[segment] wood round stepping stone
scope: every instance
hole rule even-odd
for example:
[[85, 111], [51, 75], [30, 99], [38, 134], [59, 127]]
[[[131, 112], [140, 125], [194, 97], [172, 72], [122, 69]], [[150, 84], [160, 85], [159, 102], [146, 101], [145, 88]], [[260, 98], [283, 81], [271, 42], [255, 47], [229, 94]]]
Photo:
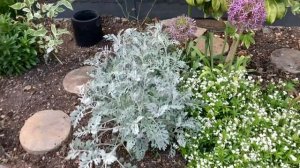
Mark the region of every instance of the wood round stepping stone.
[[277, 68], [293, 74], [297, 74], [300, 73], [300, 51], [298, 50], [286, 48], [282, 48], [280, 49], [274, 50], [271, 54], [271, 61]]
[[[222, 52], [224, 45], [224, 39], [223, 39], [219, 37], [214, 36], [213, 39], [213, 55], [221, 55], [222, 53]], [[198, 42], [198, 47], [201, 52], [205, 53], [205, 40], [204, 38], [200, 38]], [[224, 52], [223, 54], [227, 53], [229, 49], [229, 46], [227, 42], [226, 41], [225, 46]], [[208, 56], [210, 56], [210, 53], [207, 53]]]
[[91, 78], [89, 75], [92, 71], [95, 68], [92, 66], [86, 66], [73, 70], [66, 75], [63, 81], [63, 86], [65, 90], [71, 93], [79, 94], [81, 93], [81, 89], [86, 85]]
[[50, 151], [57, 149], [68, 137], [70, 133], [71, 129], [71, 119], [67, 114], [62, 111], [58, 110], [45, 110], [36, 113], [26, 121], [20, 132], [20, 142], [24, 150], [31, 154], [37, 155], [44, 154]]

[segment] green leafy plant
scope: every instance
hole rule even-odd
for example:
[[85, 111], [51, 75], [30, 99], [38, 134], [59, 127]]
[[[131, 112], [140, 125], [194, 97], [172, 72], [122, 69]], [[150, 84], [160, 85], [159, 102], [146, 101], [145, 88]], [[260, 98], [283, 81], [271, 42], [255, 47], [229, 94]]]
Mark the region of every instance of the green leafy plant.
[[264, 2], [260, 0], [255, 0], [251, 1], [245, 0], [234, 0], [230, 5], [228, 12], [228, 19], [230, 24], [233, 25], [236, 30], [237, 38], [233, 39], [229, 52], [225, 61], [230, 67], [235, 57], [236, 52], [241, 40], [243, 40], [243, 44], [245, 44], [247, 48], [248, 46], [249, 48], [250, 44], [254, 42], [254, 40], [251, 35], [247, 34], [244, 34], [245, 31], [250, 32], [254, 35], [253, 29], [258, 29], [262, 28], [264, 23], [266, 19], [266, 10], [264, 6]]
[[205, 12], [205, 14], [212, 16], [218, 19], [228, 10], [228, 8], [230, 0], [186, 0], [187, 3], [191, 6], [197, 7]]
[[65, 29], [60, 29], [56, 28], [55, 23], [54, 25], [53, 19], [60, 13], [64, 11], [64, 7], [69, 8], [67, 9], [72, 9], [71, 0], [60, 0], [55, 3], [40, 3], [36, 0], [24, 0], [24, 2], [18, 2], [10, 7], [16, 10], [25, 12], [25, 16], [18, 15], [17, 18], [18, 20], [22, 20], [30, 25], [30, 30], [29, 28], [28, 33], [35, 37], [36, 37], [36, 42], [40, 53], [42, 53], [46, 61], [49, 57], [50, 53], [57, 52], [57, 46], [63, 43], [61, 39], [62, 35], [69, 32]]
[[279, 19], [282, 19], [285, 15], [289, 7], [294, 15], [299, 14], [300, 14], [300, 4], [299, 0], [266, 0], [265, 3], [265, 5], [267, 13], [267, 22], [270, 24], [274, 22]]
[[[187, 112], [185, 112], [185, 107], [191, 105], [190, 92], [186, 90], [180, 91], [177, 88], [180, 81], [180, 71], [184, 70], [187, 66], [183, 61], [180, 61], [181, 53], [179, 49], [173, 47], [175, 42], [169, 40], [168, 36], [162, 32], [162, 25], [157, 25], [148, 27], [147, 32], [139, 32], [134, 29], [128, 29], [116, 35], [110, 35], [105, 37], [113, 42], [113, 51], [105, 50], [97, 54], [95, 59], [87, 61], [88, 64], [96, 67], [91, 76], [93, 79], [88, 85], [87, 89], [83, 92], [81, 103], [71, 115], [72, 121], [75, 128], [80, 124], [83, 118], [88, 117], [89, 121], [85, 126], [77, 128], [74, 134], [75, 139], [70, 146], [69, 158], [74, 158], [78, 157], [80, 161], [80, 167], [91, 167], [93, 164], [98, 165], [109, 165], [115, 162], [119, 162], [116, 155], [116, 150], [123, 145], [134, 158], [142, 159], [149, 146], [161, 150], [166, 150], [170, 144], [173, 155], [176, 147], [185, 145], [185, 141], [183, 129], [197, 129], [198, 125], [194, 120], [187, 117]], [[99, 58], [106, 58], [103, 63]], [[105, 139], [108, 133], [111, 138]]]
[[189, 113], [202, 124], [202, 128], [199, 132], [187, 131], [185, 136], [190, 140], [182, 150], [183, 154], [188, 161], [188, 167], [201, 167], [205, 168], [216, 167], [266, 167], [270, 166], [275, 167], [298, 167], [300, 162], [300, 124], [299, 103], [293, 101], [295, 97], [288, 95], [287, 89], [291, 86], [282, 82], [276, 83], [272, 83], [263, 90], [260, 85], [261, 79], [255, 80], [246, 74], [246, 64], [240, 64], [245, 58], [241, 57], [237, 59], [237, 66], [232, 66], [230, 71], [221, 64], [212, 68], [204, 65], [201, 70], [194, 72], [194, 74], [186, 80], [184, 87], [192, 89], [195, 99], [201, 102], [202, 105], [197, 110], [193, 110]]
[[[202, 65], [204, 65], [213, 68], [215, 64], [216, 65], [221, 64], [226, 64], [226, 60], [224, 56], [225, 52], [225, 46], [228, 40], [228, 38], [235, 40], [240, 39], [237, 41], [241, 42], [241, 45], [249, 49], [250, 45], [255, 44], [254, 36], [254, 32], [252, 30], [243, 32], [242, 34], [238, 34], [238, 33], [237, 29], [228, 22], [226, 22], [226, 28], [224, 34], [225, 34], [225, 38], [222, 51], [220, 55], [215, 55], [214, 56], [212, 47], [214, 42], [213, 39], [214, 34], [213, 32], [209, 32], [205, 35], [200, 37], [197, 39], [193, 41], [189, 41], [186, 46], [185, 51], [183, 55], [183, 59], [191, 69], [192, 71], [196, 71], [200, 69], [201, 69]], [[204, 39], [205, 41], [205, 50], [204, 52], [199, 50], [199, 41]], [[244, 58], [245, 63], [248, 62]]]
[[[203, 64], [207, 66], [213, 67], [217, 59], [220, 58], [220, 60], [223, 56], [223, 52], [220, 56], [216, 55], [213, 55], [212, 49], [213, 43], [213, 34], [214, 33], [210, 32], [206, 35], [202, 36], [197, 39], [198, 40], [192, 41], [188, 41], [187, 45], [186, 46], [185, 52], [182, 57], [183, 59], [191, 69], [193, 71], [195, 71], [199, 69]], [[201, 39], [204, 39], [205, 41], [205, 51], [203, 52], [199, 50], [198, 44]], [[209, 56], [207, 55], [210, 54]]]
[[20, 74], [26, 70], [31, 68], [36, 65], [37, 61], [38, 61], [35, 41], [35, 37], [28, 33], [29, 29], [28, 24], [20, 22], [16, 22], [7, 14], [0, 14], [0, 71], [0, 75], [13, 75]]
[[17, 1], [13, 0], [1, 0], [0, 3], [0, 14], [4, 14], [9, 12], [13, 12], [9, 6], [15, 3]]
[[[300, 13], [300, 2], [297, 0], [264, 0], [267, 13], [267, 22], [270, 24], [274, 23], [276, 20], [281, 19], [284, 17], [289, 7], [295, 15]], [[202, 10], [208, 15], [212, 16], [218, 19], [227, 11], [230, 4], [230, 3], [235, 0], [186, 0], [187, 3], [191, 6], [196, 7]]]
[[[230, 5], [228, 11], [228, 22], [224, 22], [226, 23], [225, 33], [225, 38], [221, 55], [213, 55], [212, 47], [213, 45], [213, 32], [208, 32], [206, 36], [201, 37], [198, 39], [205, 38], [205, 52], [201, 53], [197, 47], [198, 46], [197, 42], [189, 42], [186, 52], [185, 59], [188, 63], [195, 71], [199, 66], [199, 61], [203, 61], [206, 56], [210, 56], [210, 66], [212, 69], [214, 65], [214, 61], [217, 57], [219, 63], [226, 63], [230, 67], [235, 59], [236, 52], [241, 42], [241, 44], [247, 48], [249, 48], [251, 44], [255, 44], [254, 36], [255, 34], [253, 30], [254, 29], [262, 28], [266, 18], [266, 13], [263, 2], [259, 0], [247, 1], [249, 0], [234, 0]], [[223, 59], [225, 48], [227, 44], [228, 38], [231, 38], [233, 42], [227, 55], [226, 59]], [[206, 61], [203, 62], [206, 63]]]

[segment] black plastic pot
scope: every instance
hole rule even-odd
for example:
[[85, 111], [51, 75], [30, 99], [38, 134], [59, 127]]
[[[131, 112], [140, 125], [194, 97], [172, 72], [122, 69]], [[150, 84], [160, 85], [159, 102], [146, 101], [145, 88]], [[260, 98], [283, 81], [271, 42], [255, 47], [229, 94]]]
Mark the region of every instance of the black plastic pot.
[[75, 13], [72, 18], [72, 22], [74, 34], [75, 39], [78, 46], [83, 47], [88, 47], [92, 46], [96, 44], [103, 39], [103, 35], [100, 17], [97, 12], [90, 10], [83, 10]]

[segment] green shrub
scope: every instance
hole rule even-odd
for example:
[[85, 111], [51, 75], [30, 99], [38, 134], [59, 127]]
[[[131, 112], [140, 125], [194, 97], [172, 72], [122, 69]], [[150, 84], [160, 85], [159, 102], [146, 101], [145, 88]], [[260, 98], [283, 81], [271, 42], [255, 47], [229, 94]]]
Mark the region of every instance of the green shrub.
[[0, 71], [0, 75], [11, 75], [20, 74], [25, 71], [35, 66], [38, 60], [35, 42], [35, 38], [27, 33], [28, 29], [28, 25], [26, 23], [16, 22], [10, 18], [11, 17], [7, 14], [4, 15], [0, 14]]
[[54, 3], [47, 3], [36, 0], [19, 0], [21, 1], [9, 6], [18, 12], [18, 13], [23, 15], [17, 15], [18, 20], [21, 20], [25, 22], [29, 23], [30, 27], [28, 33], [36, 38], [35, 42], [37, 46], [39, 53], [43, 54], [46, 64], [50, 55], [54, 52], [58, 52], [58, 46], [63, 43], [62, 35], [70, 33], [65, 29], [57, 28], [54, 23], [54, 19], [59, 13], [64, 12], [66, 8], [72, 10], [72, 6], [71, 4], [73, 0], [59, 0]]
[[[191, 131], [186, 132], [186, 138], [190, 139], [185, 148], [182, 149], [182, 153], [188, 161], [188, 167], [199, 167], [203, 168], [208, 167], [271, 167], [298, 167], [300, 163], [300, 125], [299, 104], [294, 102], [293, 97], [289, 96], [285, 90], [290, 86], [280, 82], [278, 84], [272, 83], [264, 89], [261, 88], [260, 84], [247, 75], [244, 65], [229, 71], [221, 64], [213, 68], [205, 66], [191, 77], [187, 79], [184, 87], [193, 89], [194, 98], [202, 103], [202, 107], [189, 113], [196, 118], [202, 126], [200, 132], [195, 133]], [[239, 60], [244, 58], [237, 58]]]
[[[190, 97], [191, 93], [187, 91], [180, 91], [176, 89], [180, 81], [180, 71], [187, 67], [183, 61], [180, 61], [181, 53], [179, 49], [174, 48], [174, 42], [169, 40], [168, 36], [162, 32], [162, 25], [156, 25], [155, 27], [151, 27], [145, 32], [139, 32], [133, 29], [128, 29], [116, 36], [114, 35], [107, 36], [108, 39], [113, 41], [113, 52], [106, 50], [103, 51], [94, 59], [87, 62], [97, 68], [91, 75], [94, 79], [88, 84], [88, 89], [84, 92], [80, 105], [71, 115], [71, 117], [75, 128], [79, 123], [83, 124], [81, 120], [85, 117], [90, 118], [86, 126], [77, 129], [74, 134], [76, 139], [71, 143], [70, 148], [69, 158], [74, 158], [79, 157], [80, 163], [80, 167], [91, 167], [92, 164], [101, 165], [108, 165], [118, 161], [116, 151], [119, 146], [124, 146], [133, 157], [141, 160], [149, 147], [164, 150], [170, 145], [180, 146], [185, 144], [183, 129], [195, 129], [197, 126], [193, 119], [188, 118], [184, 108], [191, 103]], [[107, 140], [105, 145], [101, 140], [108, 132], [112, 134], [111, 139]], [[99, 58], [107, 58], [102, 64]]]
[[0, 0], [0, 14], [4, 14], [9, 12], [13, 12], [13, 9], [10, 8], [10, 5], [12, 5], [17, 1], [13, 0]]
[[[284, 17], [289, 7], [290, 8], [293, 14], [299, 14], [300, 12], [300, 2], [297, 0], [265, 0], [265, 6], [267, 14], [267, 22], [270, 24], [274, 23], [276, 20], [281, 19]], [[191, 6], [197, 7], [198, 8], [204, 11], [205, 14], [212, 16], [216, 18], [220, 18], [228, 9], [228, 7], [233, 0], [186, 0], [187, 3]]]

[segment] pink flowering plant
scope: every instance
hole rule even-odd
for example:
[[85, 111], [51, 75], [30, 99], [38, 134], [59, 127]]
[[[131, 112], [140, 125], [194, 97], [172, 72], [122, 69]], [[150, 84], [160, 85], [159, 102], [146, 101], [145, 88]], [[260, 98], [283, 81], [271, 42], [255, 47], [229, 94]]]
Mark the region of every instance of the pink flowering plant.
[[[262, 0], [262, 1], [265, 5], [267, 15], [266, 18], [267, 23], [271, 24], [275, 22], [276, 20], [284, 18], [284, 17], [287, 12], [288, 8], [290, 8], [292, 13], [295, 15], [300, 13], [300, 1], [298, 0]], [[186, 0], [186, 1], [189, 6], [189, 15], [191, 12], [191, 7], [195, 7], [201, 10], [207, 15], [212, 16], [215, 18], [220, 19], [229, 8], [229, 6], [233, 0]], [[253, 0], [253, 3], [257, 1]]]
[[[233, 0], [229, 7], [228, 14], [228, 20], [231, 25], [235, 27], [236, 31], [235, 39], [234, 39], [229, 52], [225, 61], [227, 64], [231, 65], [233, 60], [234, 60], [235, 55], [240, 42], [242, 39], [242, 43], [246, 45], [246, 47], [250, 47], [250, 43], [254, 43], [254, 39], [250, 37], [254, 35], [254, 34], [252, 30], [254, 29], [258, 29], [262, 28], [264, 23], [266, 19], [266, 15], [265, 4], [264, 0]], [[249, 32], [251, 32], [249, 34], [245, 35], [244, 36], [244, 31]]]
[[196, 28], [196, 24], [195, 20], [186, 16], [178, 16], [177, 18], [173, 19], [166, 29], [167, 33], [171, 36], [171, 38], [176, 40], [182, 43], [186, 42], [190, 39], [194, 38], [194, 35], [197, 29]]
[[[225, 37], [222, 53], [219, 55], [213, 55], [213, 36], [212, 32], [207, 33], [207, 35], [201, 38], [205, 38], [205, 51], [204, 53], [200, 51], [196, 42], [190, 41], [186, 47], [186, 53], [185, 57], [189, 64], [193, 69], [198, 69], [201, 61], [213, 68], [215, 60], [218, 59], [218, 62], [221, 63], [225, 62], [227, 65], [231, 66], [236, 54], [237, 49], [240, 43], [247, 48], [249, 48], [251, 44], [255, 44], [254, 37], [255, 33], [254, 30], [262, 28], [264, 23], [266, 19], [266, 12], [264, 2], [264, 0], [231, 0], [230, 2], [228, 14], [228, 22], [226, 22]], [[224, 60], [225, 45], [226, 47], [229, 36], [233, 40], [229, 51], [226, 58]], [[206, 59], [209, 52], [210, 56], [210, 60]]]
[[233, 0], [231, 4], [230, 5], [228, 13], [228, 19], [231, 24], [241, 31], [244, 30], [249, 30], [253, 29], [262, 28], [263, 24], [265, 21], [266, 17], [266, 13], [265, 9], [264, 0]]
[[[225, 62], [219, 61], [217, 64], [213, 62], [215, 55], [207, 56], [207, 51], [201, 53], [192, 40], [186, 48], [186, 55], [191, 61], [189, 74], [182, 77], [182, 88], [193, 91], [193, 99], [197, 104], [194, 109], [189, 109], [189, 115], [194, 117], [201, 125], [200, 131], [196, 132], [188, 130], [185, 131], [185, 137], [189, 140], [184, 147], [180, 148], [182, 154], [187, 161], [187, 168], [205, 168], [220, 167], [224, 168], [281, 167], [299, 167], [300, 163], [300, 116], [299, 112], [300, 108], [300, 96], [296, 98], [289, 93], [298, 82], [298, 79], [291, 82], [277, 81], [279, 82], [265, 81], [259, 77], [254, 79], [247, 71], [247, 64], [250, 59], [243, 56], [235, 58], [237, 47], [241, 44], [248, 48], [254, 41], [254, 30], [262, 28], [268, 16], [267, 11], [268, 5], [265, 1], [273, 1], [271, 0], [231, 0], [229, 7], [227, 26], [225, 32], [225, 43], [229, 37], [234, 39], [227, 56]], [[211, 38], [212, 35], [210, 31], [206, 40], [206, 50], [210, 48], [213, 42]], [[266, 82], [270, 83], [268, 85], [262, 84]], [[222, 53], [219, 58], [224, 58]]]

